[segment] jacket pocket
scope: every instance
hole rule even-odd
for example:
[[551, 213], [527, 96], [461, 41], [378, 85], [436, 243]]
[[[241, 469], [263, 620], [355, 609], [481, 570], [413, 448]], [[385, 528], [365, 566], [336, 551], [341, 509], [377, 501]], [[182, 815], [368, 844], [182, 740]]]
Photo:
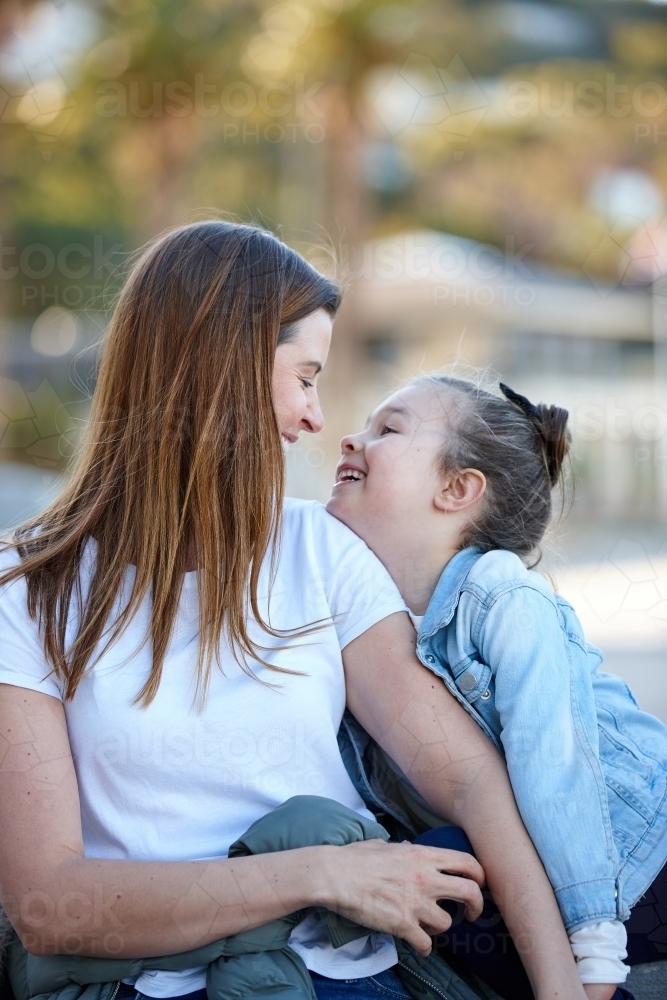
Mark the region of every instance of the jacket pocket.
[[484, 702], [491, 698], [492, 670], [488, 665], [472, 659], [467, 659], [456, 665], [453, 671], [455, 683], [459, 692], [471, 704], [481, 698]]

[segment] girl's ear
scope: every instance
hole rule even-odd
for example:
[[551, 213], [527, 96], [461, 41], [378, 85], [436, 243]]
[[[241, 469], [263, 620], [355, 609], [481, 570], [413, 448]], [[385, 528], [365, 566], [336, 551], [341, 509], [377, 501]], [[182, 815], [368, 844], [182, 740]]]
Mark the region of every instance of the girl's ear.
[[486, 487], [486, 479], [483, 473], [475, 469], [464, 469], [446, 474], [437, 493], [434, 498], [434, 503], [437, 508], [449, 513], [456, 513], [467, 509], [479, 501], [485, 493]]

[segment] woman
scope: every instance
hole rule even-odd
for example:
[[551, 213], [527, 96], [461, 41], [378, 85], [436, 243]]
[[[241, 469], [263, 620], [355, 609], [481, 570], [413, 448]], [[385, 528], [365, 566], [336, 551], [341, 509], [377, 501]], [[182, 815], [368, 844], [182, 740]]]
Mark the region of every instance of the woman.
[[[293, 947], [305, 956], [319, 997], [407, 995], [394, 973], [394, 934], [428, 955], [430, 936], [450, 925], [437, 899], [462, 900], [473, 917], [481, 908], [479, 886], [484, 875], [514, 937], [539, 1000], [584, 998], [551, 889], [519, 818], [499, 756], [442, 686], [436, 687], [414, 656], [414, 634], [397, 589], [365, 544], [316, 504], [283, 501], [283, 447], [323, 427], [316, 387], [328, 350], [339, 290], [270, 234], [245, 226], [210, 221], [176, 230], [153, 245], [137, 264], [119, 300], [106, 342], [85, 446], [63, 495], [22, 531], [4, 555], [0, 610], [3, 638], [0, 660], [0, 866], [1, 900], [26, 948], [33, 954], [77, 953], [105, 957], [165, 955], [194, 948], [308, 906], [324, 906], [378, 932], [333, 953], [307, 918], [293, 933]], [[365, 812], [337, 753], [336, 734], [345, 705], [401, 767], [437, 813], [466, 829], [484, 873], [468, 854], [371, 840], [338, 848], [314, 847], [228, 860], [227, 847], [247, 826], [295, 794], [312, 792]], [[118, 996], [204, 997], [205, 968], [160, 972], [123, 985]]]

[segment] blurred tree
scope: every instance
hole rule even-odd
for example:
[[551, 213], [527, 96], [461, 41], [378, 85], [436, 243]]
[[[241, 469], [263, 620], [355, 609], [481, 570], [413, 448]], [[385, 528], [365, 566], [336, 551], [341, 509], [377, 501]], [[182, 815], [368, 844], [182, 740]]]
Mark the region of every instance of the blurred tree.
[[[503, 246], [507, 234], [532, 245], [534, 254], [547, 262], [579, 269], [612, 223], [590, 200], [597, 173], [610, 167], [643, 170], [663, 192], [667, 183], [667, 40], [658, 10], [633, 4], [540, 4], [415, 0], [409, 4], [372, 0], [109, 0], [75, 8], [89, 15], [82, 48], [66, 67], [30, 80], [23, 94], [11, 92], [20, 84], [6, 76], [7, 59], [0, 61], [9, 98], [2, 112], [5, 154], [0, 164], [5, 233], [42, 230], [52, 244], [66, 225], [94, 235], [124, 233], [128, 248], [197, 212], [224, 212], [281, 226], [286, 237], [305, 244], [323, 230], [336, 242], [352, 247], [373, 233], [419, 225], [441, 227]], [[611, 275], [617, 263], [601, 256], [595, 266]], [[75, 0], [59, 6], [61, 21]], [[12, 40], [4, 37], [5, 53], [12, 54]]]

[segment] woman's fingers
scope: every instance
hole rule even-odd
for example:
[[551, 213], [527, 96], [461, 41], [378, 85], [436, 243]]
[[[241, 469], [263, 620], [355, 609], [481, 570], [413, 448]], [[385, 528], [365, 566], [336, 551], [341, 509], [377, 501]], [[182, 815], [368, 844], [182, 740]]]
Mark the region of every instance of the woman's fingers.
[[412, 845], [424, 852], [425, 859], [432, 862], [439, 871], [455, 875], [460, 875], [477, 883], [480, 887], [484, 885], [485, 879], [485, 874], [482, 867], [476, 859], [470, 854], [454, 850], [434, 847], [426, 847], [419, 845]]
[[431, 948], [431, 936], [443, 933], [451, 926], [451, 916], [437, 903], [446, 899], [463, 903], [468, 920], [475, 920], [482, 912], [483, 902], [480, 887], [484, 882], [484, 871], [472, 856], [459, 852], [407, 843], [389, 844], [379, 840], [354, 843], [335, 850], [332, 861], [335, 866], [335, 895], [326, 905], [364, 925], [393, 934], [406, 940], [421, 954], [427, 955]]
[[404, 934], [399, 935], [413, 947], [421, 957], [427, 957], [430, 953], [432, 949], [432, 939], [428, 932], [424, 930], [417, 924], [412, 927], [408, 928]]
[[463, 878], [447, 875], [441, 875], [441, 881], [442, 889], [439, 898], [451, 900], [464, 904], [466, 918], [470, 921], [476, 920], [480, 915], [484, 905], [481, 891], [477, 882], [469, 878]]
[[435, 906], [429, 914], [425, 918], [420, 921], [420, 925], [429, 935], [434, 936], [444, 933], [452, 926], [452, 917], [446, 910], [439, 906]]
[[419, 924], [414, 924], [405, 934], [399, 935], [412, 946], [416, 952], [424, 958], [431, 954], [433, 943], [429, 933], [421, 928]]
[[437, 898], [453, 900], [464, 904], [467, 920], [475, 920], [481, 914], [483, 907], [483, 899], [479, 888], [485, 884], [485, 874], [481, 865], [472, 855], [453, 850], [415, 845], [423, 854], [425, 863], [434, 866], [441, 875], [441, 895]]

